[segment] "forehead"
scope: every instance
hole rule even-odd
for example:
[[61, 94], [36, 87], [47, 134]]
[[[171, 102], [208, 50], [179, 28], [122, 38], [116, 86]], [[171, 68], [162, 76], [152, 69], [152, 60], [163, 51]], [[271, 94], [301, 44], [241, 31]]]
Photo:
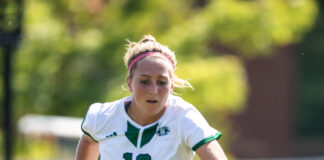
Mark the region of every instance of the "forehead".
[[140, 76], [142, 75], [155, 77], [153, 76], [163, 76], [168, 77], [172, 76], [173, 72], [173, 70], [172, 66], [169, 61], [164, 58], [165, 57], [153, 56], [148, 56], [150, 57], [146, 57], [138, 62], [136, 69], [134, 71], [134, 75]]

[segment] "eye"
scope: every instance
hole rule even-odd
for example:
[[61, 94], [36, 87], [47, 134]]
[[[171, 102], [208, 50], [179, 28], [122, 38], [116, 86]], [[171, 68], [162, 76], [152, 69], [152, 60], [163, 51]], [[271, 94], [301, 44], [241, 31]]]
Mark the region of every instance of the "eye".
[[167, 85], [167, 82], [165, 81], [159, 81], [158, 84], [162, 86]]
[[141, 80], [140, 83], [145, 85], [149, 84], [149, 80]]

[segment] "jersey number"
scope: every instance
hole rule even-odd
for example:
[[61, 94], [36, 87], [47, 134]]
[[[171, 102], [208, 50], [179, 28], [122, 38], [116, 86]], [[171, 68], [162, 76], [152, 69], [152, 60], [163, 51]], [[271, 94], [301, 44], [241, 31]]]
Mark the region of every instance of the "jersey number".
[[[151, 156], [148, 154], [139, 154], [136, 158], [136, 160], [151, 160]], [[131, 153], [124, 153], [123, 156], [124, 159], [127, 160], [132, 160], [132, 158], [133, 154]]]

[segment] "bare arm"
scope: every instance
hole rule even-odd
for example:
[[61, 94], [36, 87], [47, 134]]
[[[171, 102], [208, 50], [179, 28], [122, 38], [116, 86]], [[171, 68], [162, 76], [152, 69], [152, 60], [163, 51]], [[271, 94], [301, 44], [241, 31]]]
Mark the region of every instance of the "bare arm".
[[218, 142], [215, 140], [213, 140], [203, 145], [196, 150], [197, 155], [198, 155], [201, 160], [227, 160], [226, 156]]
[[84, 134], [83, 134], [81, 138], [80, 139], [77, 149], [76, 158], [76, 160], [97, 160], [99, 156], [99, 144], [90, 137]]

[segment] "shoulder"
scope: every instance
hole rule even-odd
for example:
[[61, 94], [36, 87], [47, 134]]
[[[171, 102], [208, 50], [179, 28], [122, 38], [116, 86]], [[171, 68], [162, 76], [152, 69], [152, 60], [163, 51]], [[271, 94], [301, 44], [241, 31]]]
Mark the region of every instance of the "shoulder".
[[81, 125], [81, 130], [86, 134], [93, 138], [95, 141], [99, 141], [104, 139], [106, 135], [107, 132], [108, 134], [110, 130], [110, 128], [106, 126], [112, 126], [109, 124], [116, 122], [115, 116], [116, 117], [121, 117], [121, 109], [125, 100], [127, 100], [127, 97], [116, 101], [103, 103], [93, 103], [90, 107], [85, 118], [84, 119]]
[[176, 96], [172, 96], [171, 99], [172, 113], [180, 122], [180, 124], [188, 124], [195, 126], [201, 124], [207, 124], [207, 122], [203, 115], [201, 113], [195, 106], [181, 98], [181, 97]]
[[89, 109], [87, 114], [90, 116], [96, 116], [105, 115], [113, 113], [119, 108], [121, 108], [118, 106], [122, 106], [124, 101], [125, 101], [130, 98], [128, 97], [121, 99], [115, 101], [102, 103], [94, 103], [90, 105]]
[[117, 108], [113, 106], [114, 102], [108, 102], [104, 103], [95, 103], [91, 104], [88, 111], [88, 115], [99, 115], [103, 113], [110, 112], [115, 108]]
[[172, 95], [170, 98], [170, 105], [174, 107], [176, 109], [184, 111], [195, 109], [196, 109], [192, 104], [186, 101], [182, 98], [181, 97]]
[[204, 118], [201, 113], [197, 110], [195, 106], [181, 98], [182, 97], [175, 96], [171, 96], [170, 101], [169, 109], [168, 114], [168, 119], [169, 119], [174, 122], [178, 122], [179, 124], [180, 125], [190, 123], [198, 122], [204, 121]]
[[172, 96], [171, 98], [171, 102], [170, 103], [174, 111], [176, 111], [176, 114], [178, 114], [178, 116], [184, 116], [191, 113], [191, 114], [193, 113], [200, 114], [200, 113], [196, 108], [195, 106], [181, 98], [181, 97], [176, 96]]

